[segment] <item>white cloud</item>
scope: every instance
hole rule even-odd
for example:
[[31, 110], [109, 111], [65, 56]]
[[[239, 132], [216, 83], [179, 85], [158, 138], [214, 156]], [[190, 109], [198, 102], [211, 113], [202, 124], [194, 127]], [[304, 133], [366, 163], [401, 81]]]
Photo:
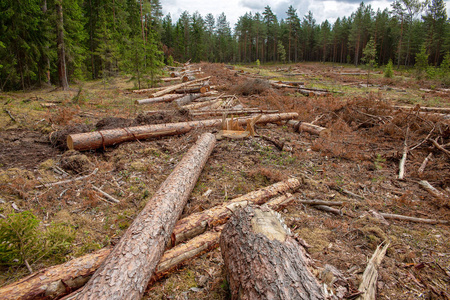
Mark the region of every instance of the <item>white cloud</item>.
[[[341, 1], [337, 0], [276, 0], [272, 1], [250, 0], [230, 0], [224, 1], [202, 0], [167, 0], [161, 2], [164, 14], [171, 13], [173, 19], [175, 22], [183, 11], [188, 11], [191, 15], [197, 10], [204, 18], [208, 13], [212, 13], [216, 18], [224, 11], [232, 29], [240, 16], [242, 16], [247, 12], [257, 13], [258, 12], [262, 13], [267, 5], [271, 6], [272, 11], [276, 14], [279, 20], [286, 17], [285, 13], [291, 4], [296, 10], [301, 20], [309, 11], [312, 11], [318, 25], [327, 18], [331, 24], [339, 17], [341, 18], [345, 16], [349, 17], [357, 8], [361, 1], [359, 0], [345, 0]], [[371, 5], [375, 12], [379, 7], [382, 11], [385, 8], [390, 9], [390, 4], [394, 1], [382, 0], [366, 1], [363, 3]], [[447, 13], [450, 15], [450, 0], [445, 1], [447, 9]]]

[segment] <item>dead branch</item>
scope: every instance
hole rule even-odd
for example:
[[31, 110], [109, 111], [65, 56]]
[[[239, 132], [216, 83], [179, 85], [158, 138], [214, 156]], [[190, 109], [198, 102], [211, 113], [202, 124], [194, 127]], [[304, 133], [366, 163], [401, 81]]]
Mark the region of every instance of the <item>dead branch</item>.
[[320, 200], [314, 199], [312, 200], [296, 199], [296, 202], [303, 204], [312, 205], [317, 205], [336, 206], [341, 206], [345, 203], [344, 202], [340, 201], [332, 201]]
[[369, 262], [363, 274], [362, 280], [358, 290], [363, 293], [356, 299], [361, 300], [376, 300], [377, 285], [378, 273], [378, 269], [381, 263], [390, 244], [388, 242], [381, 250], [380, 248], [383, 244], [382, 242], [377, 248]]
[[436, 148], [440, 150], [446, 154], [446, 155], [450, 157], [450, 151], [446, 150], [445, 148], [438, 144], [439, 143], [435, 140], [431, 139], [430, 140]]
[[431, 151], [423, 161], [421, 165], [418, 170], [418, 174], [419, 176], [423, 174], [424, 171], [429, 160], [432, 160], [432, 157], [433, 155]]
[[401, 215], [395, 214], [382, 213], [380, 212], [379, 214], [386, 219], [391, 219], [407, 221], [420, 223], [435, 224], [448, 224], [448, 221], [443, 220], [429, 219], [419, 218]]
[[405, 174], [405, 165], [408, 152], [408, 146], [407, 141], [409, 133], [409, 126], [408, 126], [406, 131], [404, 143], [402, 159], [400, 161], [399, 168], [399, 172], [398, 179], [403, 179]]
[[341, 210], [337, 209], [324, 205], [314, 205], [313, 207], [320, 210], [328, 212], [341, 216], [343, 216], [343, 212]]
[[4, 108], [4, 112], [6, 112], [9, 116], [13, 122], [16, 122], [16, 120], [12, 115], [10, 111], [8, 109]]
[[100, 193], [104, 196], [110, 201], [116, 203], [120, 203], [120, 201], [103, 191], [99, 188], [95, 186], [92, 186], [93, 189]]
[[98, 172], [98, 168], [95, 168], [93, 172], [87, 175], [83, 176], [77, 177], [73, 179], [66, 180], [52, 183], [46, 183], [41, 185], [35, 186], [35, 188], [50, 187], [51, 187], [68, 183], [85, 179], [91, 176], [96, 174]]

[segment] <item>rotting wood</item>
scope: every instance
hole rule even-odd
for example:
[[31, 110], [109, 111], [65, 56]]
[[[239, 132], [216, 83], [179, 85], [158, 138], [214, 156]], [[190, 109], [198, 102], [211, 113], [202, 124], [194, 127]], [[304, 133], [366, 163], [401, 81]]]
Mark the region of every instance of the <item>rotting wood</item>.
[[362, 294], [355, 299], [362, 300], [375, 300], [376, 298], [377, 287], [378, 273], [378, 269], [381, 263], [390, 244], [388, 243], [382, 248], [380, 247], [384, 244], [379, 245], [372, 256], [363, 274], [361, 283], [358, 289]]
[[120, 201], [110, 195], [99, 188], [95, 186], [92, 186], [92, 188], [104, 196], [110, 201], [116, 203], [120, 203]]
[[450, 222], [443, 220], [429, 219], [419, 218], [401, 215], [395, 214], [383, 213], [379, 212], [380, 215], [386, 219], [391, 219], [407, 221], [420, 223], [435, 224], [447, 224]]
[[181, 214], [192, 190], [205, 164], [215, 145], [215, 136], [209, 133], [204, 133], [196, 143], [183, 157], [174, 170], [162, 184], [148, 203], [127, 230], [106, 260], [90, 279], [76, 299], [91, 299], [95, 298], [106, 299], [140, 299], [163, 254], [177, 220]]
[[[212, 127], [221, 125], [222, 119], [211, 119], [209, 120], [202, 120], [185, 122], [147, 125], [126, 128], [122, 128], [74, 134], [68, 135], [67, 142], [69, 149], [80, 150], [80, 151], [92, 149], [96, 149], [129, 141], [165, 136], [172, 135], [176, 135], [186, 133], [195, 128]], [[264, 115], [256, 122], [259, 124], [274, 122], [278, 122], [284, 120], [293, 119], [299, 115], [296, 113], [283, 113], [281, 114], [272, 114]], [[242, 125], [245, 125], [251, 117], [244, 117], [235, 119]]]
[[153, 98], [141, 99], [135, 100], [135, 104], [141, 105], [146, 104], [164, 102], [170, 102], [182, 97], [184, 96], [181, 94], [167, 94], [162, 96]]
[[167, 94], [183, 87], [191, 85], [198, 82], [202, 82], [207, 80], [211, 78], [211, 76], [207, 76], [209, 77], [206, 77], [190, 81], [174, 85], [170, 86], [165, 89], [160, 91], [153, 94], [152, 93], [152, 97], [158, 97]]
[[50, 187], [51, 187], [64, 184], [82, 180], [87, 178], [91, 176], [96, 174], [98, 170], [98, 168], [95, 168], [93, 172], [87, 175], [78, 177], [71, 179], [61, 181], [52, 183], [45, 183], [41, 185], [35, 186], [35, 188]]
[[220, 246], [231, 294], [231, 299], [325, 299], [319, 284], [308, 268], [309, 260], [304, 249], [291, 235], [290, 231], [281, 219], [280, 215], [270, 209], [248, 206], [235, 212], [223, 229], [220, 239]]
[[[238, 207], [245, 207], [246, 205], [253, 204], [260, 205], [265, 203], [271, 198], [289, 191], [294, 191], [300, 187], [303, 183], [302, 179], [293, 178], [287, 179], [289, 180], [282, 181], [239, 197], [235, 198], [229, 202], [223, 204], [201, 212], [195, 213], [179, 221], [173, 231], [171, 243], [175, 245], [207, 230], [208, 228], [223, 224], [228, 220], [234, 210]], [[283, 197], [289, 198], [289, 194], [288, 196], [281, 196], [279, 201], [283, 201]]]
[[445, 199], [445, 195], [434, 187], [427, 181], [426, 180], [423, 180], [419, 181], [420, 188], [421, 187], [429, 193], [435, 198], [438, 200], [443, 200]]
[[[59, 298], [83, 286], [111, 252], [111, 248], [105, 248], [72, 260], [66, 263], [40, 270], [31, 275], [0, 289], [0, 299], [9, 300], [28, 300], [37, 299], [46, 300]], [[163, 276], [172, 269], [203, 253], [213, 249], [218, 246], [220, 232], [223, 227], [219, 226], [213, 230], [199, 235], [165, 252], [157, 266], [155, 273], [150, 282], [152, 282]], [[275, 210], [280, 210], [290, 204], [294, 199], [289, 193], [272, 199], [265, 204]], [[77, 294], [76, 292], [69, 295], [66, 299], [73, 299]]]
[[326, 205], [314, 205], [313, 207], [320, 210], [328, 212], [341, 216], [343, 216], [343, 212], [341, 210], [330, 207]]
[[296, 202], [303, 204], [312, 205], [318, 205], [337, 206], [341, 206], [345, 203], [344, 202], [340, 201], [331, 201], [312, 199], [314, 200], [296, 199]]
[[407, 156], [409, 149], [407, 141], [408, 139], [409, 131], [409, 127], [408, 125], [406, 132], [405, 137], [403, 150], [402, 157], [399, 164], [399, 172], [398, 179], [402, 180], [403, 178], [404, 180], [405, 171], [405, 167]]
[[423, 173], [428, 163], [428, 161], [432, 160], [433, 153], [431, 151], [423, 161], [421, 165], [418, 170], [418, 174], [420, 177]]
[[303, 132], [303, 131], [307, 132], [311, 134], [318, 135], [323, 138], [327, 138], [330, 137], [331, 133], [329, 129], [316, 125], [309, 123], [294, 120], [290, 120], [286, 123], [288, 124], [292, 126], [293, 126], [294, 130], [298, 132]]
[[[432, 107], [428, 107], [418, 106], [418, 108], [420, 111], [427, 112], [434, 112], [448, 114], [450, 113], [450, 108]], [[413, 106], [400, 106], [394, 105], [396, 106], [391, 106], [395, 109], [406, 110], [412, 110], [416, 109], [417, 106], [411, 107]]]
[[430, 140], [436, 148], [443, 152], [448, 156], [450, 157], [450, 151], [446, 150], [445, 148], [440, 145], [439, 144], [436, 140], [430, 139]]

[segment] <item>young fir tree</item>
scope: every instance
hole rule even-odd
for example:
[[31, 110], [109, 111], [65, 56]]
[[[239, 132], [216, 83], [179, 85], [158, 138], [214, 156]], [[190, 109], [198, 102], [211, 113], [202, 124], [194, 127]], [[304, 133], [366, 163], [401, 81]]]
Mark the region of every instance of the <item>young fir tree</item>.
[[424, 43], [421, 47], [420, 52], [416, 54], [415, 59], [416, 63], [415, 64], [416, 72], [418, 79], [422, 78], [423, 74], [424, 74], [428, 67], [428, 60], [429, 54], [427, 53], [427, 49], [425, 44]]
[[371, 38], [363, 50], [363, 56], [362, 60], [365, 62], [368, 67], [367, 84], [368, 86], [369, 84], [370, 77], [370, 73], [371, 69], [375, 66], [376, 50], [375, 43], [373, 37], [371, 37]]

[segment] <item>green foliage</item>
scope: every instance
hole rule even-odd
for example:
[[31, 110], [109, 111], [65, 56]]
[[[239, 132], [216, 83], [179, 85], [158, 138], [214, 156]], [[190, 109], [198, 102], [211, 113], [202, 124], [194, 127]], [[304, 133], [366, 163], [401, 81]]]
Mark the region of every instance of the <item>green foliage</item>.
[[258, 58], [256, 61], [256, 65], [259, 69], [260, 65], [260, 61]]
[[416, 54], [415, 61], [416, 61], [415, 65], [417, 76], [420, 79], [423, 75], [426, 70], [427, 70], [428, 66], [428, 59], [429, 55], [427, 52], [426, 46], [424, 43], [421, 47], [420, 52]]
[[57, 260], [61, 260], [70, 249], [71, 242], [74, 240], [74, 231], [69, 227], [62, 224], [53, 224], [43, 231], [39, 225], [39, 221], [30, 211], [26, 211], [19, 213], [13, 213], [8, 215], [6, 219], [0, 219], [0, 262], [9, 265], [15, 265], [32, 264], [44, 258], [51, 258]]
[[174, 60], [172, 56], [170, 54], [169, 57], [167, 59], [167, 65], [169, 66], [173, 66], [174, 64]]
[[375, 43], [373, 37], [372, 37], [366, 45], [364, 49], [363, 50], [363, 56], [362, 61], [366, 63], [369, 69], [368, 72], [367, 79], [367, 83], [369, 83], [370, 76], [370, 72], [376, 63], [375, 59], [376, 55], [376, 50]]
[[277, 48], [278, 53], [280, 60], [284, 63], [286, 63], [286, 52], [282, 42], [280, 41], [278, 41]]
[[393, 63], [391, 59], [390, 59], [384, 70], [384, 77], [387, 78], [392, 78], [394, 74], [393, 71]]

